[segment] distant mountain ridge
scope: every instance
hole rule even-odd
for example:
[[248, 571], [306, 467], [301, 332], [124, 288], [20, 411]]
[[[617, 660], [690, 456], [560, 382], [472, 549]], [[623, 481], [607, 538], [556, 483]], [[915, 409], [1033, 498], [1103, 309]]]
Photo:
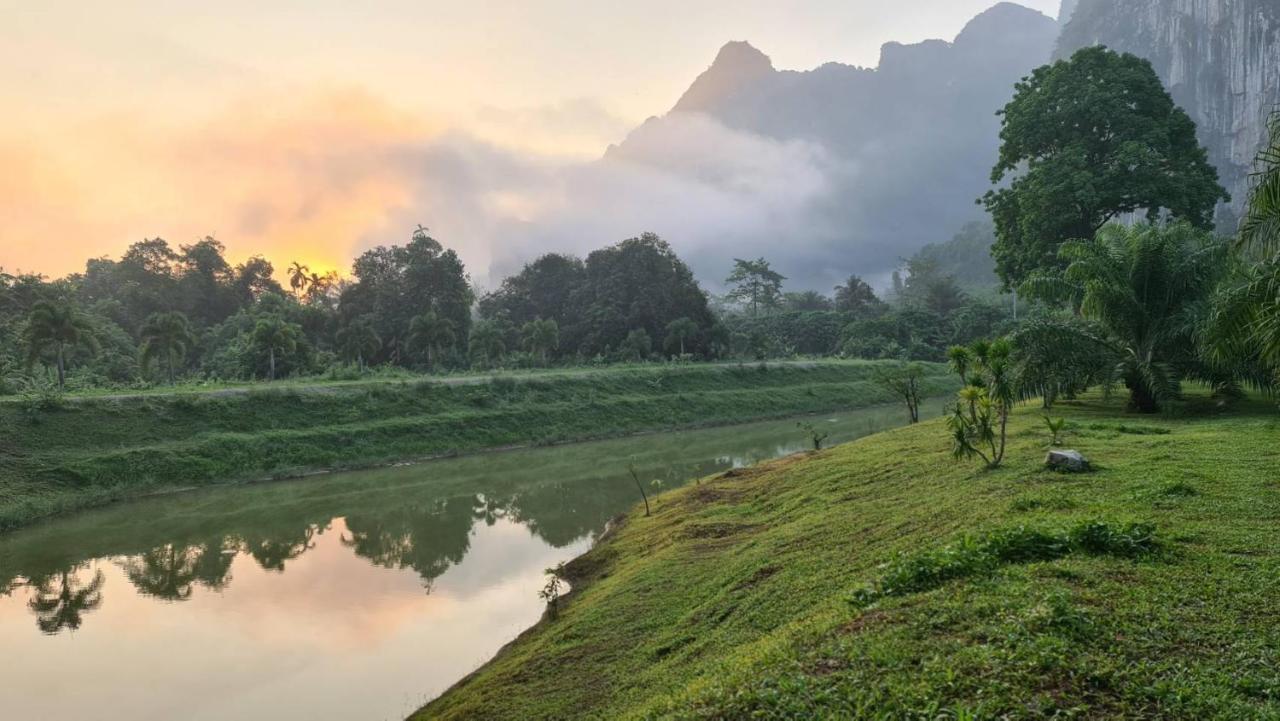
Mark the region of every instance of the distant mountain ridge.
[[[877, 69], [829, 63], [808, 71], [776, 70], [768, 56], [745, 41], [728, 42], [665, 116], [650, 119], [607, 154], [609, 159], [651, 165], [678, 172], [715, 173], [666, 152], [661, 145], [663, 128], [695, 115], [705, 116], [731, 130], [783, 142], [802, 142], [821, 149], [828, 167], [839, 168], [826, 176], [832, 187], [825, 200], [814, 204], [812, 225], [791, 235], [788, 259], [775, 253], [776, 263], [800, 285], [822, 287], [851, 273], [886, 274], [899, 259], [929, 242], [942, 241], [983, 214], [974, 201], [987, 189], [998, 146], [998, 110], [1011, 98], [1015, 81], [1049, 59], [1060, 29], [1055, 19], [1021, 6], [1003, 1], [971, 20], [953, 41], [929, 40], [914, 44], [884, 43]], [[771, 247], [754, 249], [768, 256]], [[694, 257], [694, 267], [707, 268]]]

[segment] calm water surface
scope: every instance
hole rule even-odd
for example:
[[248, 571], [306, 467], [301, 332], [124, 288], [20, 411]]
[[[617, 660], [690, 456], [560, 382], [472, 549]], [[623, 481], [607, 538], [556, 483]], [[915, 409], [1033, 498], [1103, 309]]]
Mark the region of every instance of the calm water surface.
[[[490, 658], [499, 648], [539, 619], [544, 570], [587, 550], [608, 519], [639, 500], [626, 466], [634, 462], [643, 480], [661, 479], [664, 492], [697, 476], [803, 450], [810, 441], [792, 420], [477, 456], [263, 485], [218, 488], [108, 507], [0, 537], [0, 708], [5, 719], [399, 719]], [[895, 406], [806, 419], [830, 431], [832, 444], [901, 424], [906, 414]]]

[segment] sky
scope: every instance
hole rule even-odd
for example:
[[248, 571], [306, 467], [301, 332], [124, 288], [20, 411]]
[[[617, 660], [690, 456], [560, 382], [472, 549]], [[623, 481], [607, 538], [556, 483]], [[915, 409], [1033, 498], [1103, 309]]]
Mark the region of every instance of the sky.
[[[131, 242], [160, 235], [176, 246], [211, 234], [223, 242], [234, 262], [261, 253], [281, 269], [296, 259], [320, 271], [345, 271], [356, 254], [375, 245], [404, 242], [418, 222], [459, 253], [482, 286], [517, 246], [524, 256], [553, 231], [525, 232], [535, 225], [568, 235], [616, 232], [574, 206], [582, 169], [649, 116], [664, 114], [728, 40], [747, 40], [770, 56], [777, 68], [808, 69], [829, 61], [874, 67], [882, 42], [950, 38], [994, 0], [649, 0], [644, 3], [605, 3], [588, 0], [388, 0], [372, 3], [308, 0], [193, 2], [185, 0], [124, 0], [112, 3], [0, 1], [0, 267], [57, 276], [81, 270], [87, 257], [118, 257]], [[598, 247], [622, 237], [583, 237], [564, 242], [567, 248]], [[1054, 17], [1060, 0], [1024, 0], [1020, 3]], [[623, 211], [638, 226], [645, 222], [643, 207]], [[610, 213], [611, 198], [596, 198], [599, 213]], [[630, 178], [618, 183], [633, 188], [647, 180]]]

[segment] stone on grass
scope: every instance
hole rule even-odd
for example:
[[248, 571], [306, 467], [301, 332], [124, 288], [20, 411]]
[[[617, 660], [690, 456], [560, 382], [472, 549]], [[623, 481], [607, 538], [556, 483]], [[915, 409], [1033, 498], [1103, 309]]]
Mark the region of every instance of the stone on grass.
[[1051, 469], [1069, 472], [1085, 472], [1091, 469], [1089, 462], [1082, 454], [1075, 450], [1059, 450], [1055, 449], [1049, 451], [1045, 459], [1045, 465]]

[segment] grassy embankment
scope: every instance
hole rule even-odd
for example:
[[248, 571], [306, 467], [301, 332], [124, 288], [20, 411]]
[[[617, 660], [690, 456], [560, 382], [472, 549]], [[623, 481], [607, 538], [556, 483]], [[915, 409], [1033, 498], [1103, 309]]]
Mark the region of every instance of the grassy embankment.
[[1121, 412], [1119, 402], [1092, 397], [1054, 410], [1069, 419], [1065, 443], [1092, 457], [1095, 473], [1061, 476], [1040, 467], [1048, 437], [1037, 408], [1021, 408], [1013, 421], [1007, 465], [992, 472], [952, 459], [940, 420], [876, 435], [838, 447], [717, 476], [665, 495], [652, 518], [633, 511], [612, 535], [567, 568], [577, 590], [562, 601], [558, 616], [528, 631], [491, 662], [420, 712], [421, 718], [858, 718], [913, 719], [1059, 718], [1280, 718], [1280, 418], [1273, 404], [1254, 400], [1227, 409], [1194, 397], [1179, 416], [1135, 417]]
[[[447, 384], [433, 381], [366, 383], [353, 387], [261, 389], [237, 394], [202, 393], [134, 396], [122, 398], [78, 398], [45, 409], [18, 400], [0, 401], [0, 531], [50, 515], [155, 491], [213, 483], [297, 475], [313, 470], [357, 467], [426, 456], [455, 454], [490, 448], [609, 437], [645, 431], [716, 424], [873, 405], [894, 399], [871, 380], [874, 363], [831, 362], [810, 365], [752, 366], [659, 366], [499, 378], [487, 383]], [[956, 387], [941, 366], [933, 366], [926, 390], [940, 394]]]

